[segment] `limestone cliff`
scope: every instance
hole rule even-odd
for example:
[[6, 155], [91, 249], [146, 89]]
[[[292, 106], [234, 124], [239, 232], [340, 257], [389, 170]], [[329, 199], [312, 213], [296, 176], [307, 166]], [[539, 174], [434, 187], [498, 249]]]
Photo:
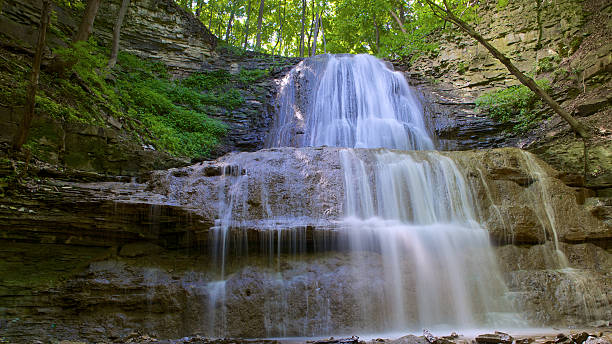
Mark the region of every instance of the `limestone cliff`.
[[[504, 1], [488, 0], [479, 2], [477, 30], [497, 48], [508, 56], [521, 71], [534, 74], [538, 78], [546, 78], [553, 82], [553, 96], [565, 108], [591, 128], [594, 137], [589, 143], [587, 184], [607, 196], [612, 183], [611, 103], [612, 44], [609, 39], [612, 35], [612, 7], [608, 1], [593, 0], [585, 1], [572, 0]], [[575, 139], [564, 122], [554, 115], [537, 128], [525, 134], [510, 133], [510, 127], [491, 120], [486, 115], [474, 109], [474, 99], [485, 92], [519, 84], [517, 80], [481, 46], [457, 29], [434, 37], [439, 49], [435, 53], [419, 58], [408, 68], [413, 83], [423, 89], [428, 99], [432, 130], [437, 133], [441, 147], [448, 149], [463, 149], [504, 146], [519, 146], [535, 152], [555, 167], [565, 171], [580, 174], [584, 167], [583, 142]]]
[[[237, 107], [214, 106], [207, 109], [207, 115], [226, 123], [229, 129], [219, 145], [209, 154], [212, 158], [233, 150], [254, 150], [262, 147], [268, 124], [271, 120], [270, 104], [276, 85], [276, 80], [295, 60], [242, 51], [217, 46], [217, 40], [202, 23], [171, 0], [132, 1], [122, 30], [120, 50], [140, 57], [144, 60], [162, 62], [173, 78], [182, 78], [196, 72], [228, 71], [235, 78], [243, 70], [259, 72], [263, 76], [252, 82], [232, 85], [243, 102]], [[120, 114], [105, 110], [103, 105], [96, 115], [99, 119], [97, 123], [61, 120], [39, 110], [32, 125], [31, 136], [37, 149], [34, 158], [76, 169], [118, 175], [134, 175], [146, 171], [185, 164], [184, 160], [159, 151], [151, 141], [134, 132], [133, 125]], [[12, 70], [26, 70], [31, 57], [41, 3], [37, 0], [17, 1], [3, 1], [0, 16], [0, 53], [7, 76], [3, 82], [7, 89], [12, 89], [9, 78]], [[53, 57], [52, 49], [64, 46], [73, 34], [80, 15], [77, 10], [54, 5], [54, 18], [49, 29], [48, 48], [43, 66]], [[120, 1], [103, 1], [96, 19], [93, 36], [100, 46], [108, 45]], [[7, 103], [3, 101], [0, 105], [0, 117], [4, 124], [0, 132], [0, 143], [9, 143], [16, 131], [24, 108], [21, 103]], [[73, 101], [78, 103], [96, 102], [96, 96], [85, 86], [85, 95]], [[55, 76], [43, 67], [43, 80], [52, 89]], [[80, 89], [79, 81], [72, 76], [66, 76], [63, 81], [74, 83]]]

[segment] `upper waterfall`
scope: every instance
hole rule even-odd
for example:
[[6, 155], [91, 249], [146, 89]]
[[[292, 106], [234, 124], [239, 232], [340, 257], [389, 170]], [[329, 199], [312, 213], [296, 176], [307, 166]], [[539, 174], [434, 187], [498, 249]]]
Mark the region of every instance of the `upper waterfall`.
[[267, 143], [268, 147], [289, 146], [299, 147], [310, 146], [329, 146], [359, 148], [385, 148], [405, 150], [433, 150], [434, 146], [425, 126], [421, 106], [402, 73], [393, 71], [381, 60], [369, 55], [324, 55], [305, 60], [293, 69], [282, 82], [277, 103], [277, 112], [275, 125]]

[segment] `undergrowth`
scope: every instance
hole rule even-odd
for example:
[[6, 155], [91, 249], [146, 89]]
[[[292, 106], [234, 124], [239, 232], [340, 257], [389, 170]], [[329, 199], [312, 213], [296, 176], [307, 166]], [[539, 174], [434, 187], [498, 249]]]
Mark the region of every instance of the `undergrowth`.
[[[527, 130], [538, 121], [542, 119], [542, 112], [537, 110], [542, 106], [542, 102], [539, 97], [524, 85], [518, 85], [503, 89], [486, 93], [480, 96], [476, 100], [476, 107], [485, 112], [492, 118], [503, 123], [514, 123], [512, 130], [516, 132], [521, 132]], [[535, 82], [547, 92], [551, 89], [549, 81], [544, 78]]]
[[[93, 41], [78, 43], [72, 47], [55, 49], [54, 53], [69, 67], [60, 75], [45, 70], [41, 73], [39, 91], [36, 98], [36, 112], [65, 122], [104, 125], [113, 117], [142, 144], [150, 145], [176, 156], [191, 157], [205, 157], [227, 132], [227, 124], [208, 115], [234, 110], [245, 102], [236, 86], [249, 84], [267, 75], [267, 70], [242, 71], [236, 76], [224, 71], [197, 73], [181, 80], [172, 80], [164, 63], [149, 61], [128, 53], [120, 53], [116, 67], [111, 72], [107, 68], [108, 51], [97, 46]], [[26, 61], [17, 62], [6, 58], [0, 65], [0, 92], [7, 101], [9, 106], [20, 106], [24, 105], [29, 76], [29, 67]]]

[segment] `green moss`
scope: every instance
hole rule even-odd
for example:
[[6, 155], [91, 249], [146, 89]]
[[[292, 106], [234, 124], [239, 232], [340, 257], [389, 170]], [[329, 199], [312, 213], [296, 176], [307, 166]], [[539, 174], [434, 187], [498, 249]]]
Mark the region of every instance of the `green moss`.
[[[514, 123], [513, 130], [517, 132], [525, 131], [542, 118], [537, 110], [541, 105], [540, 98], [524, 85], [510, 87], [500, 90], [483, 94], [476, 99], [476, 105], [478, 109], [487, 113], [490, 117], [503, 123], [509, 122]], [[537, 84], [546, 91], [550, 91], [550, 85], [549, 81], [545, 79], [537, 80]]]
[[558, 64], [560, 60], [559, 56], [553, 55], [551, 56], [544, 57], [539, 60], [538, 60], [536, 68], [536, 73], [543, 73], [552, 71]]
[[464, 62], [459, 62], [457, 66], [457, 74], [458, 72], [461, 76], [462, 75], [466, 72], [468, 68], [468, 64]]
[[569, 47], [569, 51], [570, 55], [576, 52], [580, 46], [583, 40], [583, 37], [581, 36], [575, 36], [570, 42]]
[[[108, 52], [91, 41], [78, 43], [72, 47], [58, 49], [54, 51], [67, 66], [61, 76], [43, 70], [40, 76], [39, 90], [36, 97], [36, 112], [61, 122], [82, 123], [104, 126], [109, 115], [124, 123], [123, 128], [131, 133], [134, 138], [142, 143], [151, 144], [158, 149], [174, 155], [187, 157], [206, 156], [227, 132], [227, 125], [207, 115], [212, 107], [228, 109], [233, 109], [245, 103], [241, 92], [234, 87], [240, 82], [226, 71], [195, 74], [183, 80], [172, 80], [165, 65], [160, 62], [149, 61], [130, 54], [120, 53], [116, 67], [112, 70], [107, 70]], [[24, 106], [29, 81], [29, 61], [18, 58], [0, 59], [0, 93], [3, 105], [12, 106]], [[34, 148], [33, 153], [44, 160], [51, 154], [44, 150], [45, 144], [37, 143], [45, 136], [33, 129], [30, 142]]]
[[255, 69], [251, 70], [241, 69], [238, 75], [238, 79], [242, 84], [247, 85], [260, 80], [269, 75], [269, 70], [265, 69]]
[[563, 79], [569, 75], [570, 73], [567, 69], [563, 68], [556, 68], [553, 73], [555, 80], [559, 80]]
[[501, 10], [508, 6], [509, 0], [498, 0], [497, 3], [496, 8], [499, 10]]

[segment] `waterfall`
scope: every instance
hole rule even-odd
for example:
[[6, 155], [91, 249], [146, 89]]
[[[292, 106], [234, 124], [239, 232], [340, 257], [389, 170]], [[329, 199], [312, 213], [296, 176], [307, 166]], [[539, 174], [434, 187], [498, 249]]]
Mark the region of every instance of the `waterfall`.
[[284, 146], [325, 146], [367, 148], [385, 148], [407, 150], [432, 150], [434, 146], [426, 130], [420, 105], [402, 73], [389, 70], [384, 62], [369, 55], [323, 55], [304, 61], [290, 72], [283, 81], [277, 106], [277, 114], [275, 128], [267, 146], [273, 147]]
[[[423, 328], [474, 328], [486, 326], [512, 326], [521, 322], [504, 299], [506, 289], [495, 262], [487, 231], [477, 222], [469, 184], [453, 160], [435, 151], [419, 102], [401, 73], [393, 71], [383, 62], [369, 55], [326, 55], [304, 60], [283, 79], [277, 102], [277, 115], [267, 143], [269, 147], [318, 147], [333, 154], [342, 173], [337, 183], [343, 184], [343, 211], [333, 223], [319, 226], [319, 220], [330, 216], [316, 213], [307, 193], [287, 205], [285, 199], [270, 195], [264, 184], [299, 183], [287, 185], [285, 189], [300, 193], [299, 178], [309, 177], [309, 157], [300, 157], [301, 150], [278, 149], [285, 154], [293, 154], [304, 162], [299, 175], [285, 175], [269, 181], [270, 171], [252, 171], [245, 165], [243, 173], [223, 174], [220, 192], [219, 215], [211, 235], [215, 259], [225, 265], [228, 248], [228, 231], [258, 227], [264, 252], [277, 258], [272, 265], [277, 272], [266, 277], [272, 289], [265, 300], [265, 334], [271, 336], [300, 335], [323, 335], [346, 331], [419, 331]], [[309, 245], [347, 252], [350, 257], [341, 270], [348, 296], [341, 292], [344, 302], [353, 302], [350, 326], [339, 329], [332, 304], [339, 305], [316, 281], [313, 285], [301, 276], [283, 277], [280, 259], [288, 251], [300, 259], [294, 248], [306, 246], [306, 236], [312, 238]], [[288, 307], [301, 288], [305, 288], [306, 309]], [[332, 236], [320, 245], [312, 231], [333, 232]], [[251, 164], [237, 156], [225, 160], [234, 165]], [[246, 194], [256, 190], [256, 201], [247, 201]], [[210, 304], [222, 299], [214, 292]], [[221, 266], [221, 280], [226, 279], [226, 269]], [[288, 242], [291, 248], [280, 248]], [[250, 183], [261, 183], [257, 188]]]
[[[474, 206], [466, 180], [452, 160], [435, 152], [412, 153], [386, 150], [393, 149], [404, 151], [433, 150], [434, 146], [425, 126], [422, 109], [403, 75], [388, 68], [384, 62], [368, 55], [326, 55], [314, 61], [306, 61], [291, 72], [283, 82], [279, 98], [277, 123], [272, 135], [271, 146], [325, 146], [348, 147], [339, 153], [344, 174], [345, 205], [344, 234], [355, 261], [359, 262], [361, 252], [365, 250], [381, 252], [384, 270], [384, 302], [387, 312], [375, 320], [385, 328], [399, 330], [407, 328], [434, 327], [442, 324], [466, 328], [492, 324], [494, 315], [509, 308], [501, 297], [505, 288], [495, 263], [487, 232], [475, 221]], [[372, 313], [367, 299], [359, 308], [365, 313]], [[364, 159], [358, 156], [353, 148], [369, 148], [360, 154]], [[314, 87], [307, 92], [301, 90], [305, 85]], [[367, 276], [361, 276], [362, 282], [367, 283]], [[354, 271], [360, 277], [361, 271]]]

